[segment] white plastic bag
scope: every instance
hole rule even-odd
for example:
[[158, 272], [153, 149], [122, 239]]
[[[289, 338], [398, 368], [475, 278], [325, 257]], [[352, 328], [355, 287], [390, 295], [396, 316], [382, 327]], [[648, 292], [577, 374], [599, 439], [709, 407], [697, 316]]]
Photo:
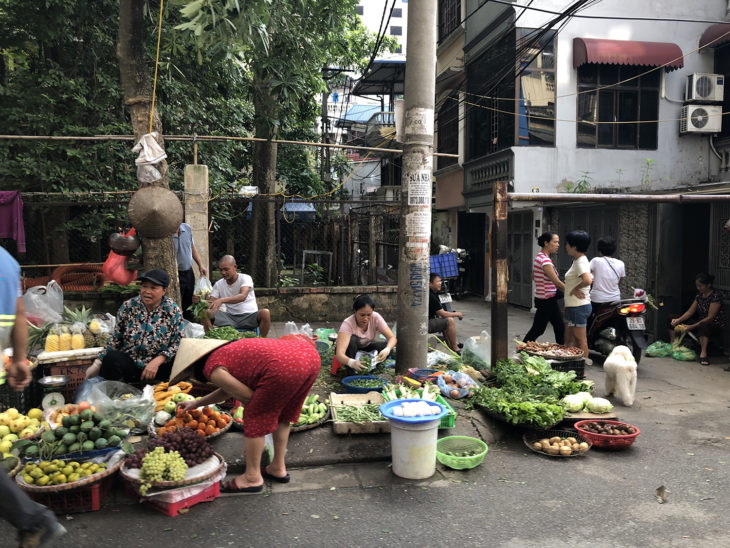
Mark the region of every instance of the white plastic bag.
[[90, 403], [96, 406], [98, 414], [111, 421], [113, 425], [129, 427], [134, 432], [146, 432], [148, 424], [154, 416], [156, 403], [153, 394], [154, 386], [146, 385], [142, 391], [128, 384], [118, 381], [104, 381], [93, 386], [91, 392]]
[[212, 292], [213, 288], [209, 279], [205, 276], [201, 276], [196, 282], [194, 289], [194, 294], [198, 296], [204, 300], [208, 298]]
[[471, 337], [466, 340], [461, 354], [462, 362], [471, 366], [475, 369], [479, 371], [487, 369], [491, 369], [491, 347], [489, 335], [486, 330], [481, 332], [480, 337]]
[[200, 324], [191, 322], [187, 320], [183, 320], [183, 330], [182, 330], [184, 338], [197, 338], [199, 339], [204, 337], [205, 333], [204, 327]]
[[63, 291], [58, 283], [51, 279], [47, 286], [37, 286], [29, 288], [23, 296], [23, 303], [26, 316], [39, 316], [43, 321], [51, 323], [57, 323], [62, 321], [63, 305]]
[[285, 324], [285, 335], [294, 334], [298, 334], [299, 332], [295, 322], [291, 321], [290, 321]]
[[140, 152], [135, 161], [136, 166], [144, 165], [152, 165], [158, 163], [167, 157], [166, 153], [156, 140], [157, 132], [153, 132], [149, 134], [142, 135], [139, 141], [132, 147], [132, 152]]
[[376, 350], [374, 350], [370, 352], [361, 351], [357, 351], [356, 354], [355, 359], [362, 362], [361, 358], [366, 356], [370, 358], [370, 368], [361, 372], [366, 373], [375, 368], [375, 367], [379, 362], [375, 361], [379, 352]]

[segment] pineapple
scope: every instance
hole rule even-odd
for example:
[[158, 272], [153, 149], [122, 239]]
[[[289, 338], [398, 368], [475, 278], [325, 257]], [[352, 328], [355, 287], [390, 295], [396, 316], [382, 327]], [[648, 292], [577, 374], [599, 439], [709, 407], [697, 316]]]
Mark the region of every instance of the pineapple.
[[58, 332], [58, 326], [54, 325], [51, 329], [45, 341], [45, 352], [56, 352], [60, 350], [60, 340]]
[[85, 348], [85, 340], [84, 336], [85, 326], [82, 322], [75, 322], [71, 327], [71, 349], [76, 350]]
[[50, 332], [52, 324], [48, 322], [44, 322], [41, 327], [37, 327], [31, 322], [27, 320], [28, 328], [28, 349], [31, 354], [45, 345], [45, 341]]
[[89, 322], [91, 318], [92, 310], [83, 306], [79, 309], [72, 310], [65, 306], [64, 307], [64, 312], [63, 317], [70, 323], [82, 322], [85, 327]]
[[99, 347], [103, 347], [107, 345], [110, 335], [108, 332], [102, 332], [95, 336], [95, 346]]
[[100, 321], [96, 319], [92, 319], [89, 323], [88, 328], [90, 332], [94, 335], [99, 335], [102, 331], [102, 325]]
[[85, 348], [90, 348], [95, 346], [95, 337], [90, 329], [86, 329], [83, 333], [84, 342]]
[[60, 328], [59, 341], [59, 350], [64, 351], [71, 350], [71, 342], [72, 336], [69, 331], [67, 326], [63, 326]]

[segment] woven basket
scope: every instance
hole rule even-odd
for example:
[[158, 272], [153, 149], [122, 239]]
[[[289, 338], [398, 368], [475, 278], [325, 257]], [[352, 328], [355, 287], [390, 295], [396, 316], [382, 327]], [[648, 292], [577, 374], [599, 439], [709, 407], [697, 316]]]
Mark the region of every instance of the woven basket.
[[[219, 466], [210, 472], [201, 476], [175, 481], [165, 481], [151, 482], [151, 486], [164, 489], [170, 489], [199, 483], [217, 475], [226, 464], [223, 456], [218, 453], [213, 453], [219, 459]], [[120, 469], [120, 473], [124, 479], [133, 485], [138, 486], [145, 482], [130, 475], [125, 460]]]
[[299, 426], [291, 426], [290, 432], [294, 433], [312, 429], [320, 426], [331, 419], [331, 412], [329, 406], [328, 406], [327, 410], [324, 416], [316, 422], [311, 424], [307, 424]]
[[12, 478], [16, 476], [16, 475], [24, 466], [24, 464], [20, 461], [19, 461], [15, 468], [14, 468], [8, 472], [8, 476]]
[[479, 404], [476, 404], [486, 415], [498, 421], [509, 425], [515, 428], [528, 429], [532, 430], [534, 429], [542, 431], [554, 428], [556, 426], [563, 420], [562, 418], [551, 425], [547, 426], [543, 429], [536, 425], [529, 423], [515, 424], [511, 422], [503, 415], [496, 413], [485, 407]]
[[[207, 435], [204, 439], [209, 440], [215, 438], [223, 434], [229, 430], [234, 421], [230, 415], [229, 416], [231, 420], [222, 428], [210, 435]], [[148, 425], [147, 431], [150, 436], [154, 437], [158, 437], [156, 426], [153, 419]], [[221, 413], [222, 414], [228, 415], [227, 413]]]
[[[564, 458], [584, 456], [590, 449], [592, 445], [591, 441], [571, 430], [550, 430], [544, 431], [538, 431], [528, 432], [523, 435], [523, 441], [528, 448], [538, 454], [550, 457], [560, 457]], [[578, 452], [567, 455], [558, 454], [554, 455], [549, 454], [540, 450], [535, 449], [532, 444], [544, 438], [557, 437], [563, 438], [574, 437], [578, 443], [585, 442], [589, 445], [588, 450], [582, 452]]]
[[[486, 443], [476, 438], [463, 436], [449, 436], [437, 440], [436, 457], [439, 462], [451, 468], [460, 470], [473, 468], [481, 464], [488, 451], [488, 447]], [[462, 457], [448, 454], [446, 452], [477, 452], [475, 455]]]
[[120, 458], [116, 463], [102, 471], [74, 482], [67, 483], [56, 485], [39, 486], [27, 484], [23, 479], [22, 474], [17, 473], [15, 477], [16, 483], [24, 490], [31, 493], [49, 493], [67, 491], [95, 484], [119, 470], [123, 462]]

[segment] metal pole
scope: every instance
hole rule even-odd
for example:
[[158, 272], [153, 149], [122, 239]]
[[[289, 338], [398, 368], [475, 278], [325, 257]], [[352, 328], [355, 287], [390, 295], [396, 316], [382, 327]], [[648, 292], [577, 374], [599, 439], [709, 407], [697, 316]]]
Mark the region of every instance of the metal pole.
[[428, 296], [429, 253], [431, 232], [432, 166], [434, 115], [436, 52], [436, 0], [414, 0], [408, 11], [408, 29], [405, 86], [405, 118], [404, 131], [405, 139], [402, 161], [402, 202], [400, 225], [406, 230], [401, 230], [398, 271], [398, 347], [396, 372], [403, 375], [411, 367], [423, 367], [426, 362], [428, 334]]
[[494, 183], [494, 190], [490, 249], [491, 259], [491, 287], [492, 295], [491, 310], [492, 334], [491, 349], [493, 366], [499, 360], [507, 358], [508, 350], [507, 338], [508, 334], [507, 324], [508, 320], [507, 299], [508, 280], [507, 261], [508, 197], [506, 180]]

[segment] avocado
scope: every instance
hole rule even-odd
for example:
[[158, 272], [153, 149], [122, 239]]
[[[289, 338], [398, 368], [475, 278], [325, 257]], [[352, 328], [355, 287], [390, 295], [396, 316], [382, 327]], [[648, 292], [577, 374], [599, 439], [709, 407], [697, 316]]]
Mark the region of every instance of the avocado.
[[119, 446], [121, 442], [121, 438], [119, 436], [113, 435], [112, 436], [108, 438], [108, 446], [111, 447], [115, 447]]
[[64, 416], [62, 419], [62, 426], [67, 428], [71, 426], [72, 425], [71, 421], [71, 417], [70, 415], [68, 416]]
[[76, 453], [81, 452], [82, 448], [82, 447], [81, 443], [77, 442], [71, 444], [68, 448], [69, 453]]
[[82, 420], [80, 416], [81, 415], [76, 414], [75, 415], [71, 415], [70, 418], [71, 426], [78, 426], [81, 424]]
[[89, 420], [84, 422], [80, 425], [80, 427], [81, 431], [88, 434], [93, 427], [94, 429], [94, 425], [93, 421]]
[[68, 429], [62, 426], [61, 427], [57, 427], [54, 431], [55, 438], [59, 440], [62, 439], [64, 435], [68, 433]]
[[94, 450], [95, 445], [94, 442], [90, 441], [84, 441], [82, 445], [82, 450], [85, 452]]
[[107, 419], [103, 419], [105, 420], [101, 420], [98, 425], [100, 427], [98, 428], [105, 429], [111, 427], [111, 421]]
[[107, 439], [103, 438], [98, 438], [94, 443], [96, 449], [103, 449], [107, 447], [108, 443]]
[[37, 458], [39, 455], [39, 449], [37, 445], [30, 445], [25, 448], [24, 455], [27, 458]]
[[91, 420], [93, 414], [91, 410], [89, 409], [85, 409], [79, 414], [80, 418], [80, 420], [84, 422], [90, 420]]
[[94, 427], [89, 431], [88, 436], [89, 440], [94, 441], [101, 437], [102, 432], [101, 432], [100, 428], [96, 427]]
[[56, 438], [53, 430], [47, 430], [42, 433], [41, 438], [43, 441], [47, 443], [51, 443], [55, 442]]
[[75, 434], [69, 432], [69, 433], [65, 434], [62, 439], [62, 443], [66, 445], [66, 446], [70, 446], [76, 442], [76, 438]]
[[78, 425], [73, 425], [69, 427], [69, 432], [74, 434], [78, 434], [80, 431], [80, 426]]

